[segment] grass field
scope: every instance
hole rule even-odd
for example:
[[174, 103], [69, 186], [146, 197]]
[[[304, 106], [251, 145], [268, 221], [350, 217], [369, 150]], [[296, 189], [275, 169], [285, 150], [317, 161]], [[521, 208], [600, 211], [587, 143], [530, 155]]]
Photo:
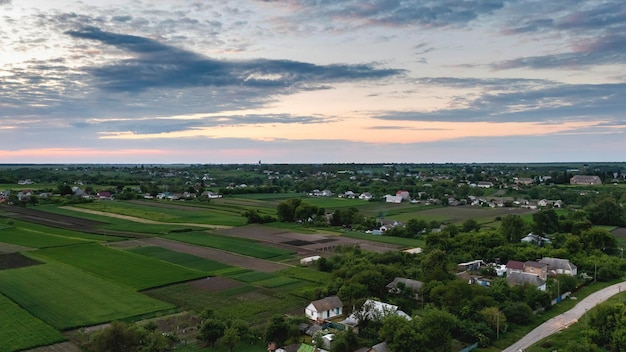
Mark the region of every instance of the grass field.
[[28, 228], [20, 227], [14, 227], [10, 228], [7, 228], [0, 231], [0, 242], [2, 242], [35, 248], [42, 248], [71, 245], [74, 244], [87, 243], [88, 240], [49, 234]]
[[170, 207], [165, 207], [168, 205], [185, 204], [183, 203], [163, 203], [135, 201], [136, 202], [110, 201], [97, 201], [99, 202], [88, 203], [77, 205], [78, 207], [110, 213], [118, 214], [156, 221], [172, 223], [189, 223], [237, 226], [245, 224], [246, 220], [241, 214], [244, 210], [240, 209], [232, 209], [213, 206], [204, 206], [200, 207], [190, 206], [185, 206], [184, 208]]
[[288, 250], [266, 246], [250, 240], [217, 235], [204, 232], [186, 232], [166, 235], [165, 238], [182, 242], [194, 244], [228, 251], [252, 257], [263, 259], [272, 259], [283, 258], [292, 255], [294, 252]]
[[248, 285], [216, 293], [207, 294], [207, 291], [184, 284], [177, 284], [151, 290], [145, 291], [147, 295], [176, 305], [185, 310], [200, 312], [207, 308], [213, 309], [218, 316], [233, 317], [249, 322], [251, 326], [267, 323], [273, 314], [304, 314], [304, 308], [310, 301], [286, 293], [278, 292], [269, 289], [253, 287]]
[[139, 247], [128, 250], [131, 252], [155, 258], [197, 270], [205, 272], [209, 275], [215, 275], [226, 272], [234, 267], [218, 262], [207, 259], [184, 253], [173, 251], [157, 246], [149, 246], [145, 247]]
[[101, 279], [67, 265], [55, 263], [47, 264], [0, 271], [0, 291], [36, 317], [58, 329], [65, 329], [92, 325], [114, 320], [125, 319], [161, 312], [172, 311], [175, 307], [171, 305], [151, 298], [136, 292], [129, 288], [106, 280]]
[[82, 245], [52, 248], [37, 251], [30, 254], [38, 258], [50, 259], [65, 263], [87, 271], [99, 277], [123, 284], [138, 290], [189, 280], [206, 276], [203, 272], [186, 268], [156, 259], [116, 249], [109, 248], [98, 244], [87, 244]]
[[331, 277], [329, 273], [319, 271], [311, 268], [303, 267], [299, 267], [295, 266], [280, 271], [276, 273], [280, 275], [307, 281], [320, 284], [324, 284], [330, 281]]
[[20, 228], [27, 229], [33, 232], [37, 232], [49, 235], [54, 235], [72, 239], [76, 239], [92, 241], [105, 241], [103, 240], [111, 241], [124, 240], [124, 238], [111, 238], [101, 235], [82, 232], [66, 229], [47, 226], [29, 222], [17, 220], [13, 220], [13, 226]]
[[51, 326], [36, 318], [3, 295], [0, 295], [0, 352], [8, 352], [22, 350], [33, 347], [42, 346], [64, 341], [65, 337], [58, 331]]

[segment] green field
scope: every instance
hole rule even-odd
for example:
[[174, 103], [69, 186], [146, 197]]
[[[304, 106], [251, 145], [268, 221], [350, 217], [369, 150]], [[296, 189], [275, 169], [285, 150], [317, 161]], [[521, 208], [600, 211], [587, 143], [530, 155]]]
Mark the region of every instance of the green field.
[[[207, 207], [186, 206], [182, 203], [180, 208], [171, 202], [165, 203], [154, 201], [150, 202], [146, 201], [135, 201], [131, 202], [117, 201], [97, 201], [99, 202], [88, 203], [77, 205], [79, 207], [98, 211], [135, 217], [155, 221], [171, 223], [186, 223], [207, 224], [231, 226], [237, 226], [245, 224], [246, 219], [240, 214], [244, 211], [239, 208], [234, 210], [222, 207]], [[175, 205], [172, 207], [167, 207], [170, 205]]]
[[101, 235], [83, 232], [75, 231], [67, 229], [52, 227], [29, 222], [17, 220], [13, 220], [13, 226], [20, 228], [27, 229], [33, 232], [37, 232], [49, 235], [54, 235], [68, 238], [73, 239], [79, 239], [93, 241], [104, 241], [105, 239], [108, 241], [120, 240], [124, 240], [124, 238], [116, 237], [118, 238], [111, 238]]
[[248, 322], [253, 327], [259, 324], [265, 324], [275, 314], [303, 314], [305, 306], [310, 302], [306, 299], [264, 288], [253, 287], [248, 285], [220, 292], [208, 292], [204, 290], [184, 284], [177, 284], [151, 290], [145, 291], [147, 295], [173, 304], [190, 311], [201, 312], [207, 308], [213, 309], [218, 316], [235, 317]]
[[8, 352], [22, 350], [33, 347], [42, 346], [64, 341], [65, 337], [58, 331], [51, 326], [36, 318], [3, 295], [0, 295], [0, 352]]
[[110, 248], [97, 244], [82, 245], [52, 248], [40, 250], [32, 253], [33, 256], [44, 259], [50, 259], [69, 264], [114, 282], [124, 284], [135, 289], [140, 290], [172, 283], [190, 280], [206, 276], [206, 273], [172, 264], [156, 259], [120, 250]]
[[0, 242], [3, 242], [23, 246], [37, 248], [43, 248], [69, 245], [87, 243], [88, 240], [67, 237], [49, 234], [28, 228], [20, 227], [4, 228], [0, 232]]
[[184, 253], [173, 251], [157, 246], [148, 246], [144, 247], [139, 247], [131, 249], [128, 251], [146, 256], [155, 258], [197, 270], [205, 272], [209, 275], [217, 275], [215, 274], [226, 272], [234, 267], [218, 262], [211, 260]]
[[331, 275], [329, 273], [316, 270], [311, 268], [294, 266], [280, 271], [276, 273], [280, 275], [298, 279], [320, 284], [324, 284], [328, 283], [331, 279]]
[[53, 263], [0, 271], [0, 292], [14, 301], [33, 315], [58, 329], [66, 329], [85, 326], [122, 319], [127, 319], [160, 312], [172, 311], [175, 307], [171, 305], [148, 297], [129, 288], [91, 275], [85, 272], [63, 264]]
[[194, 244], [223, 250], [252, 257], [264, 259], [272, 259], [276, 260], [278, 257], [283, 258], [292, 255], [294, 252], [287, 250], [266, 246], [250, 240], [205, 233], [207, 232], [189, 232], [185, 233], [179, 233], [166, 235], [165, 238], [182, 242]]

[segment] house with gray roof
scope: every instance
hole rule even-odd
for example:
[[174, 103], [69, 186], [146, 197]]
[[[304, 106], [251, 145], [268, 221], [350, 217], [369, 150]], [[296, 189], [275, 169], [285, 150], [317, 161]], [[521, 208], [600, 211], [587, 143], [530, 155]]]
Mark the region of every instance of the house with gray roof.
[[564, 275], [577, 276], [577, 266], [570, 262], [569, 260], [565, 259], [558, 258], [544, 257], [539, 262], [547, 264], [548, 274], [552, 276], [560, 275]]
[[507, 283], [511, 286], [515, 286], [527, 284], [537, 287], [538, 290], [545, 291], [546, 289], [546, 281], [542, 279], [537, 275], [531, 273], [521, 272], [514, 272], [507, 276]]

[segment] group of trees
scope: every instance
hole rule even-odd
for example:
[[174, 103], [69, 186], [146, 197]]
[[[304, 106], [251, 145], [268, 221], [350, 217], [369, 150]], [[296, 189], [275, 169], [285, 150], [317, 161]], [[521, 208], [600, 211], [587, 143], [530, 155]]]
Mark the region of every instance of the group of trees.
[[95, 333], [90, 338], [83, 342], [83, 347], [92, 352], [116, 352], [120, 351], [131, 352], [163, 352], [170, 351], [173, 347], [176, 340], [174, 337], [161, 333], [157, 328], [157, 324], [151, 323], [142, 326], [134, 323], [127, 323], [119, 321], [113, 321], [109, 326]]

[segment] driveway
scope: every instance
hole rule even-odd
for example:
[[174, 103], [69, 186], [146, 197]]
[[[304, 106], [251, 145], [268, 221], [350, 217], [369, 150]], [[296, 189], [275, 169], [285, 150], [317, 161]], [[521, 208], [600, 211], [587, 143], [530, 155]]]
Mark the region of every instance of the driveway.
[[592, 294], [582, 300], [573, 308], [568, 311], [550, 319], [533, 330], [521, 339], [504, 350], [502, 352], [517, 352], [522, 351], [527, 348], [546, 337], [568, 327], [572, 324], [576, 323], [580, 317], [584, 315], [586, 311], [603, 302], [620, 292], [622, 287], [626, 290], [626, 281], [613, 285]]

